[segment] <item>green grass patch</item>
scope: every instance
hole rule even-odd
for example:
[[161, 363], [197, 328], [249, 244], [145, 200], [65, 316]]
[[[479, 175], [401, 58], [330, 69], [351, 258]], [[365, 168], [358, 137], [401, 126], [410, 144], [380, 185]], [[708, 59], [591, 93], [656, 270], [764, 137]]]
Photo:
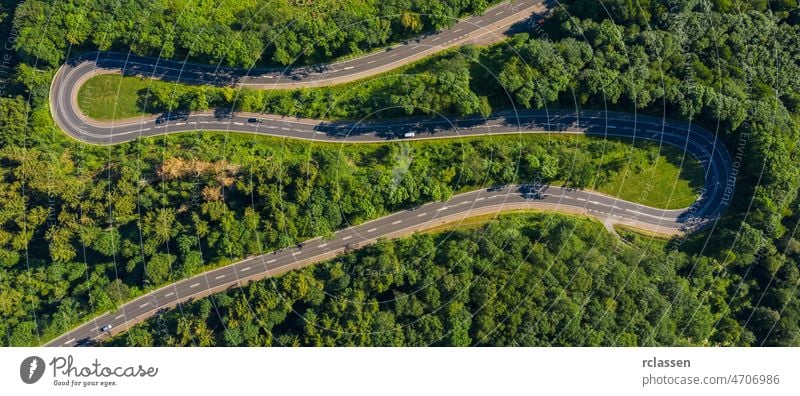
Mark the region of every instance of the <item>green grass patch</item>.
[[626, 165], [622, 171], [614, 173], [609, 180], [595, 187], [597, 191], [629, 201], [643, 204], [648, 206], [665, 209], [677, 209], [689, 207], [698, 197], [698, 188], [702, 186], [704, 177], [700, 164], [693, 158], [674, 147], [669, 146], [660, 148], [660, 154], [653, 163], [645, 165]]
[[143, 103], [139, 103], [142, 96], [139, 92], [145, 92], [154, 84], [169, 84], [169, 83], [150, 79], [134, 77], [126, 77], [116, 74], [104, 74], [92, 77], [81, 86], [78, 93], [78, 103], [81, 111], [86, 115], [97, 120], [106, 121], [136, 117], [148, 112], [142, 109]]
[[618, 235], [624, 240], [636, 247], [647, 250], [658, 250], [663, 251], [669, 244], [671, 238], [667, 237], [647, 231], [634, 228], [622, 225], [616, 225], [614, 228]]

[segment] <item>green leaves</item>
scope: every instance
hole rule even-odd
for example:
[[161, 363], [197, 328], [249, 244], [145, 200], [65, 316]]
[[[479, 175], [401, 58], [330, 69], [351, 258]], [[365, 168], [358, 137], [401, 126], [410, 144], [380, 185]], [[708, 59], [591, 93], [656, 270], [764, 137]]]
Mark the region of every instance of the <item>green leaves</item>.
[[356, 54], [429, 30], [441, 29], [453, 25], [461, 16], [480, 12], [486, 8], [486, 0], [467, 0], [454, 3], [438, 0], [419, 2], [350, 0], [299, 6], [293, 2], [262, 0], [255, 2], [226, 1], [212, 4], [203, 0], [194, 0], [187, 2], [139, 1], [27, 0], [18, 5], [13, 24], [19, 33], [15, 47], [28, 60], [56, 66], [62, 61], [67, 45], [82, 47], [90, 43], [102, 50], [118, 47], [129, 47], [137, 54], [172, 58], [182, 54], [214, 64], [249, 67], [259, 63], [283, 65], [320, 63], [339, 57]]
[[172, 271], [172, 265], [176, 259], [174, 255], [163, 253], [155, 253], [145, 265], [144, 273], [146, 281], [150, 284], [155, 285], [160, 285], [170, 279]]
[[[545, 345], [704, 345], [710, 333], [722, 341], [742, 330], [734, 324], [715, 330], [716, 315], [701, 297], [705, 284], [688, 285], [674, 268], [689, 265], [693, 259], [685, 255], [669, 258], [668, 253], [654, 248], [646, 255], [608, 235], [598, 222], [558, 215], [519, 214], [503, 216], [472, 229], [463, 229], [437, 234], [420, 234], [403, 240], [383, 241], [325, 264], [288, 273], [278, 278], [256, 282], [243, 289], [228, 291], [218, 297], [217, 314], [208, 315], [199, 301], [185, 306], [182, 313], [170, 312], [157, 321], [147, 321], [141, 329], [151, 336], [156, 345], [174, 345], [170, 333], [182, 334], [176, 345], [195, 345], [202, 334], [205, 343], [232, 345], [396, 346]], [[704, 273], [701, 279], [714, 281], [715, 273]], [[717, 302], [726, 306], [725, 297]]]

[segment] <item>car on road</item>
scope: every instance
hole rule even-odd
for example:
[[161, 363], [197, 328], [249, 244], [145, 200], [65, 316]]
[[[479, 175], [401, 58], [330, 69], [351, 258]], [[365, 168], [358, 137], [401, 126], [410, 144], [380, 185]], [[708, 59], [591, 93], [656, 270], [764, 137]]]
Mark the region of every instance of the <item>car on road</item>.
[[404, 133], [403, 137], [406, 138], [411, 138], [415, 137], [415, 132], [406, 132], [408, 133]]
[[155, 121], [158, 126], [166, 122], [171, 121], [187, 121], [189, 118], [189, 112], [177, 112], [175, 113], [166, 113], [159, 116]]
[[518, 187], [519, 192], [524, 194], [536, 191], [540, 191], [541, 190], [543, 186], [539, 184], [523, 184]]
[[542, 186], [539, 184], [524, 184], [519, 186], [518, 191], [525, 199], [533, 199], [538, 200], [544, 198], [542, 191]]
[[77, 341], [75, 344], [76, 347], [88, 347], [96, 345], [96, 342], [89, 337], [85, 337]]
[[542, 194], [538, 191], [533, 191], [523, 194], [523, 198], [530, 200], [539, 200], [544, 198]]
[[224, 119], [233, 119], [235, 114], [231, 111], [227, 110], [216, 110], [214, 113], [214, 117], [219, 120]]
[[100, 328], [100, 331], [103, 332], [108, 332], [112, 329], [112, 325], [108, 324]]
[[264, 121], [258, 118], [249, 118], [248, 121], [250, 123], [261, 123]]

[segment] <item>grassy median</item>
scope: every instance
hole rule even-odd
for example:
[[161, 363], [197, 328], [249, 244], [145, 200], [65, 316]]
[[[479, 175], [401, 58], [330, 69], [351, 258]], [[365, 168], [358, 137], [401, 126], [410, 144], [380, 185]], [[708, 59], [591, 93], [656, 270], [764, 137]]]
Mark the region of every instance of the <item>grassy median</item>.
[[[227, 151], [241, 157], [253, 150], [262, 150], [269, 156], [302, 159], [319, 155], [338, 157], [353, 168], [344, 173], [382, 171], [402, 178], [404, 174], [420, 175], [432, 172], [445, 180], [455, 194], [498, 183], [531, 183], [544, 169], [547, 162], [553, 164], [554, 178], [541, 180], [552, 184], [592, 190], [629, 201], [664, 209], [678, 209], [688, 207], [695, 201], [704, 182], [702, 169], [697, 161], [676, 148], [639, 140], [635, 144], [625, 139], [605, 139], [580, 135], [518, 134], [417, 141], [403, 141], [387, 143], [350, 144], [315, 142], [268, 136], [257, 136], [240, 133], [228, 133], [227, 140]], [[173, 135], [171, 141], [191, 140], [194, 133]]]
[[134, 77], [126, 77], [116, 74], [104, 74], [92, 77], [79, 89], [78, 98], [78, 103], [81, 111], [88, 116], [97, 120], [106, 121], [136, 117], [148, 112], [144, 110], [145, 104], [142, 98], [152, 84], [159, 85], [165, 85], [170, 83], [156, 80]]

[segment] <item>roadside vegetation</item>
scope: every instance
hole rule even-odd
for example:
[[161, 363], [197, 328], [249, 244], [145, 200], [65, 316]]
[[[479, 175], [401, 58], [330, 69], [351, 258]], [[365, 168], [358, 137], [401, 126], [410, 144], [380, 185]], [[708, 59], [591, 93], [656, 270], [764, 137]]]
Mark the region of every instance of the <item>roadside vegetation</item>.
[[137, 54], [182, 59], [187, 56], [203, 62], [235, 66], [313, 64], [344, 56], [352, 56], [426, 32], [449, 27], [462, 17], [481, 13], [497, 0], [464, 0], [456, 2], [440, 0], [413, 1], [339, 0], [306, 1], [294, 0], [261, 0], [245, 1], [225, 0], [214, 2], [195, 0], [177, 2], [167, 1], [133, 0], [122, 2], [110, 0], [25, 0], [16, 8], [15, 23], [20, 32], [16, 45], [21, 56], [57, 67], [70, 46], [90, 46], [103, 50], [132, 51]]
[[681, 272], [691, 261], [684, 253], [671, 257], [662, 249], [632, 248], [607, 232], [599, 222], [573, 216], [522, 213], [502, 216], [485, 224], [436, 233], [424, 233], [394, 241], [384, 241], [328, 262], [253, 283], [242, 289], [230, 290], [165, 313], [108, 342], [115, 346], [574, 346], [672, 346], [705, 345], [720, 336], [713, 326], [721, 317], [717, 302], [705, 301], [699, 294], [707, 287], [724, 288], [724, 280], [713, 277], [713, 261], [700, 264], [702, 274], [688, 281]]
[[[317, 236], [326, 236], [338, 229], [427, 202], [447, 199], [455, 193], [502, 183], [529, 181], [540, 175], [553, 179], [567, 180], [616, 195], [620, 174], [635, 178], [667, 163], [672, 167], [663, 175], [674, 189], [664, 188], [665, 195], [641, 197], [644, 203], [679, 207], [692, 202], [703, 178], [681, 179], [679, 151], [663, 157], [656, 146], [648, 143], [633, 149], [628, 142], [596, 139], [579, 136], [514, 135], [448, 140], [354, 145], [300, 141], [247, 135], [199, 132], [129, 143], [110, 149], [67, 144], [60, 154], [36, 150], [5, 149], [0, 152], [4, 181], [13, 187], [1, 196], [4, 207], [4, 289], [7, 309], [4, 323], [11, 345], [31, 345], [64, 331], [89, 315], [108, 310], [147, 290], [250, 255], [262, 253]], [[25, 322], [30, 295], [34, 296], [39, 322]], [[12, 292], [10, 284], [27, 284], [26, 291]], [[24, 200], [16, 188], [26, 185]], [[34, 323], [46, 324], [38, 333]], [[14, 248], [28, 245], [27, 251]]]
[[362, 80], [327, 87], [286, 90], [266, 90], [186, 84], [140, 77], [109, 74], [95, 76], [86, 81], [79, 91], [78, 101], [81, 109], [87, 116], [100, 120], [124, 119], [145, 114], [153, 114], [176, 110], [204, 111], [214, 108], [223, 108], [249, 112], [278, 114], [317, 119], [343, 120], [367, 118], [383, 118], [437, 114], [456, 115], [489, 114], [492, 109], [486, 97], [473, 93], [470, 87], [471, 75], [470, 69], [476, 65], [481, 49], [472, 45], [453, 50]]
[[[303, 314], [271, 317], [254, 329], [244, 317], [240, 334], [219, 335], [229, 318], [202, 313], [214, 300], [206, 299], [192, 306], [201, 312], [176, 330], [176, 343], [184, 343], [187, 332], [205, 336], [195, 344], [307, 344], [460, 345], [464, 343], [546, 345], [798, 345], [800, 341], [800, 239], [795, 232], [799, 222], [800, 61], [800, 14], [794, 2], [733, 0], [700, 2], [566, 0], [544, 24], [499, 46], [450, 52], [382, 96], [333, 101], [323, 98], [272, 104], [256, 102], [263, 109], [293, 109], [336, 117], [395, 105], [399, 114], [422, 114], [436, 108], [447, 114], [473, 114], [510, 107], [608, 107], [690, 119], [717, 134], [740, 165], [731, 207], [715, 226], [640, 256], [657, 262], [651, 267], [607, 251], [603, 239], [592, 249], [593, 238], [607, 238], [594, 222], [587, 238], [534, 221], [509, 249], [452, 250], [487, 260], [458, 269], [459, 258], [411, 252], [396, 261], [407, 267], [419, 257], [435, 257], [432, 265], [422, 264], [401, 280], [375, 280], [364, 295], [359, 284], [314, 283], [310, 276], [324, 267], [290, 273], [279, 279], [288, 290], [307, 281], [308, 292], [331, 287], [351, 288], [354, 301], [387, 301], [395, 292], [409, 294], [419, 288], [418, 278], [444, 280], [416, 292], [427, 299], [418, 305], [386, 308], [393, 318], [370, 305], [331, 304], [327, 296], [300, 291], [283, 301], [269, 310], [278, 314], [292, 308]], [[363, 152], [342, 154], [344, 145], [325, 149], [288, 141], [233, 134], [190, 133], [138, 141], [112, 147], [90, 147], [68, 139], [51, 122], [47, 96], [54, 69], [69, 51], [131, 47], [135, 53], [157, 55], [168, 39], [181, 40], [148, 25], [150, 21], [177, 21], [178, 15], [164, 2], [96, 2], [75, 8], [73, 3], [30, 0], [18, 4], [3, 2], [0, 31], [17, 31], [16, 50], [2, 76], [4, 82], [0, 106], [0, 283], [0, 331], [4, 345], [34, 345], [63, 332], [95, 312], [103, 311], [153, 286], [202, 269], [311, 236], [324, 235], [346, 222], [359, 222], [393, 210], [446, 197], [459, 189], [511, 180], [533, 170], [550, 173], [552, 180], [584, 180], [589, 187], [596, 179], [577, 177], [583, 174], [604, 176], [603, 183], [614, 183], [605, 170], [621, 170], [591, 145], [621, 145], [606, 153], [633, 153], [619, 143], [593, 140], [558, 142], [554, 138], [515, 144], [493, 139], [430, 146], [430, 153], [400, 145], [362, 146]], [[431, 326], [379, 340], [369, 332], [333, 336], [300, 323], [317, 323], [328, 329], [368, 329], [412, 328], [413, 317]], [[490, 263], [536, 273], [531, 278], [488, 266], [487, 271], [501, 279], [484, 285], [497, 288], [484, 293], [445, 274], [472, 279]], [[376, 265], [373, 259], [395, 244], [385, 243], [350, 256], [352, 272]], [[212, 47], [185, 51], [195, 60], [238, 64]], [[246, 37], [240, 28], [209, 15], [201, 24]], [[296, 47], [314, 61], [349, 53]], [[173, 22], [154, 25], [196, 36], [189, 10], [185, 26]], [[92, 7], [120, 7], [114, 19], [99, 13], [73, 16]], [[483, 297], [519, 290], [490, 304], [494, 312], [479, 309]], [[560, 249], [577, 256], [563, 265], [558, 257], [549, 270], [550, 253]], [[515, 255], [530, 242], [532, 234], [541, 243], [527, 249], [542, 256]], [[220, 297], [262, 292], [267, 282]], [[458, 296], [462, 305], [448, 305], [434, 295]], [[281, 62], [274, 47], [259, 61]], [[173, 44], [172, 55], [180, 58], [187, 46]], [[490, 78], [477, 65], [490, 65], [498, 79]], [[547, 288], [530, 286], [537, 276], [549, 282]], [[565, 166], [577, 158], [584, 168]], [[501, 223], [500, 232], [520, 227]], [[269, 334], [288, 335], [276, 343]], [[534, 296], [530, 307], [520, 296]]]
[[91, 118], [102, 121], [120, 120], [149, 114], [156, 111], [147, 109], [146, 100], [142, 98], [151, 87], [169, 83], [160, 81], [133, 77], [125, 77], [115, 74], [103, 74], [91, 78], [79, 88], [78, 99], [78, 105], [82, 112]]

